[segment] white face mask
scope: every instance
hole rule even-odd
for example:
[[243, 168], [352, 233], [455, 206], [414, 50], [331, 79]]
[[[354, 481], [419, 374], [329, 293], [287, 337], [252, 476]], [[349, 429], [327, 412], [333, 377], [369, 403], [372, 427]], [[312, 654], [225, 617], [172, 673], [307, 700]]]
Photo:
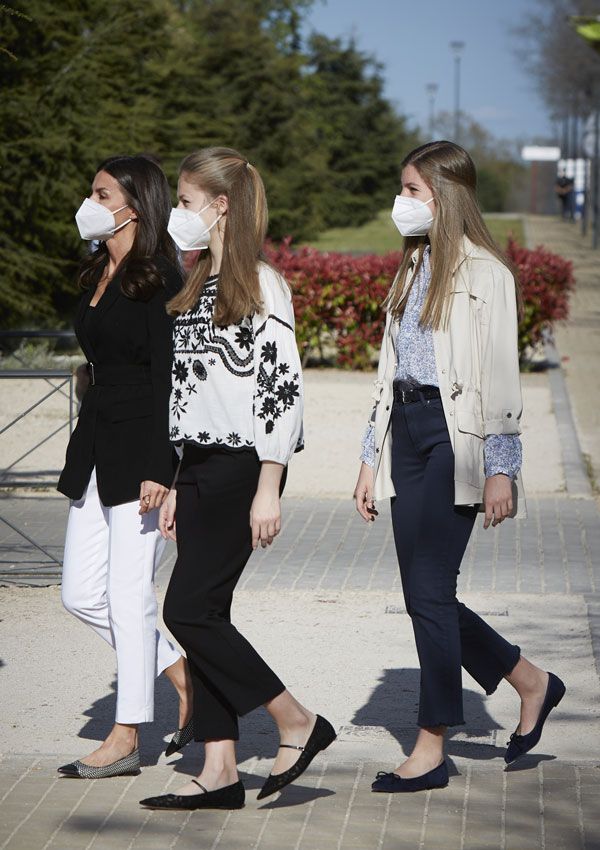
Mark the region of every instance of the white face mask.
[[127, 207], [127, 205], [113, 211], [87, 197], [81, 205], [75, 216], [75, 220], [82, 239], [104, 241], [108, 240], [119, 230], [131, 222], [131, 217], [117, 227], [114, 215]]
[[207, 226], [201, 214], [210, 207], [213, 202], [211, 202], [197, 212], [176, 208], [172, 209], [167, 229], [177, 246], [183, 251], [200, 250], [208, 248], [210, 240], [210, 232], [222, 217], [221, 213], [211, 225]]
[[433, 197], [426, 202], [411, 197], [407, 197], [399, 195], [395, 199], [394, 205], [391, 217], [402, 236], [417, 236], [426, 235], [429, 231], [433, 220], [433, 216], [428, 206], [433, 201]]

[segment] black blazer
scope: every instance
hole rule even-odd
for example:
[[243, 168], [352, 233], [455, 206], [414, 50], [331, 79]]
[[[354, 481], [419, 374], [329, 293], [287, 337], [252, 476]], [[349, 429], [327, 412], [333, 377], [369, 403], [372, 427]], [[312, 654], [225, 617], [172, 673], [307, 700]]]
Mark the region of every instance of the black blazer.
[[[174, 474], [176, 457], [169, 439], [168, 427], [172, 361], [172, 318], [165, 312], [165, 303], [182, 287], [180, 272], [162, 256], [155, 260], [166, 284], [147, 302], [133, 300], [120, 293], [120, 274], [114, 276], [94, 310], [91, 332], [87, 332], [84, 317], [94, 293], [93, 286], [83, 295], [77, 311], [74, 326], [79, 343], [87, 359], [97, 367], [98, 385], [90, 384], [83, 397], [77, 425], [67, 446], [66, 461], [57, 489], [71, 499], [81, 499], [95, 465], [100, 499], [105, 506], [114, 506], [139, 499], [141, 481], [149, 479], [170, 488]], [[134, 378], [126, 385], [128, 370]]]

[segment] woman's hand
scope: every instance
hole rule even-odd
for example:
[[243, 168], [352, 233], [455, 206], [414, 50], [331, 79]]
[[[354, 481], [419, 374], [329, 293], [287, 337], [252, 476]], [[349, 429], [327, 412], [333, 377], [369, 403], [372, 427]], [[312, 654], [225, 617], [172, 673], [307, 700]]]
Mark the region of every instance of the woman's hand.
[[177, 493], [174, 487], [169, 492], [160, 509], [159, 520], [159, 530], [164, 539], [170, 539], [176, 542], [176, 522], [175, 518], [176, 510], [176, 499]]
[[250, 516], [250, 525], [252, 532], [252, 547], [254, 551], [260, 542], [263, 549], [272, 544], [273, 540], [279, 533], [281, 529], [281, 516], [279, 492], [278, 487], [259, 485], [251, 507]]
[[161, 506], [169, 491], [166, 487], [155, 482], [151, 481], [142, 481], [140, 488], [140, 507], [139, 514], [142, 515], [152, 510]]
[[356, 509], [366, 522], [370, 522], [374, 521], [378, 513], [375, 509], [375, 505], [373, 497], [374, 477], [373, 468], [363, 462], [360, 471], [356, 487], [353, 496], [356, 505]]
[[496, 474], [486, 479], [484, 487], [483, 498], [483, 502], [485, 510], [484, 529], [488, 528], [490, 524], [494, 527], [499, 524], [513, 512], [512, 485], [511, 479], [507, 475], [501, 474]]

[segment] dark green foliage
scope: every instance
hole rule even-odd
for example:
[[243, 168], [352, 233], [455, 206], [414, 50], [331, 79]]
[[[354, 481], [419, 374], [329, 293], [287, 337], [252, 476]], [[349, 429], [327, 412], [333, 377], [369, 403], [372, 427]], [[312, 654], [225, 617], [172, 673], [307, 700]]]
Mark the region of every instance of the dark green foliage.
[[326, 154], [328, 171], [327, 190], [321, 197], [322, 218], [328, 227], [362, 224], [371, 219], [384, 205], [390, 205], [398, 189], [402, 156], [418, 143], [417, 138], [407, 132], [404, 119], [395, 114], [389, 102], [384, 99], [381, 67], [371, 58], [358, 51], [353, 43], [344, 44], [338, 39], [333, 40], [321, 35], [314, 35], [309, 42], [309, 66], [312, 73], [306, 78], [311, 101], [317, 108], [317, 143]]
[[312, 0], [120, 0], [116, 3], [94, 0], [13, 0], [13, 9], [0, 5], [0, 305], [0, 327], [69, 324], [76, 295], [75, 272], [83, 246], [72, 217], [89, 188], [99, 161], [114, 153], [151, 152], [160, 158], [174, 187], [179, 161], [195, 148], [216, 144], [239, 148], [262, 172], [267, 186], [271, 219], [270, 235], [277, 239], [289, 234], [298, 239], [310, 237], [326, 226], [352, 224], [369, 219], [396, 192], [399, 157], [413, 141], [383, 95], [379, 68], [352, 45], [315, 36], [305, 49], [299, 35], [302, 15]]

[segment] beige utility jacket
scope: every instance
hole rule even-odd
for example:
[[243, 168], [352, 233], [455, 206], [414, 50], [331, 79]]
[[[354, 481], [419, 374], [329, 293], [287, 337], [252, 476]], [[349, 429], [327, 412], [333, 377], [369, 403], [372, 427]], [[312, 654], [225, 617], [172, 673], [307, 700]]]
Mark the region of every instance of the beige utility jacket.
[[[464, 237], [458, 264], [453, 276], [451, 309], [447, 327], [433, 332], [434, 346], [442, 403], [455, 456], [455, 504], [481, 504], [485, 480], [483, 450], [485, 436], [492, 434], [519, 434], [522, 405], [517, 338], [517, 310], [514, 279], [509, 270], [486, 249], [478, 247]], [[373, 396], [375, 404], [373, 415], [375, 434], [374, 499], [395, 496], [391, 473], [393, 380], [396, 372], [396, 342], [398, 323], [388, 312]], [[525, 517], [525, 501], [520, 473], [513, 488], [514, 516]], [[404, 284], [404, 294], [412, 276], [410, 272]], [[412, 259], [414, 268], [417, 258], [416, 252]]]

